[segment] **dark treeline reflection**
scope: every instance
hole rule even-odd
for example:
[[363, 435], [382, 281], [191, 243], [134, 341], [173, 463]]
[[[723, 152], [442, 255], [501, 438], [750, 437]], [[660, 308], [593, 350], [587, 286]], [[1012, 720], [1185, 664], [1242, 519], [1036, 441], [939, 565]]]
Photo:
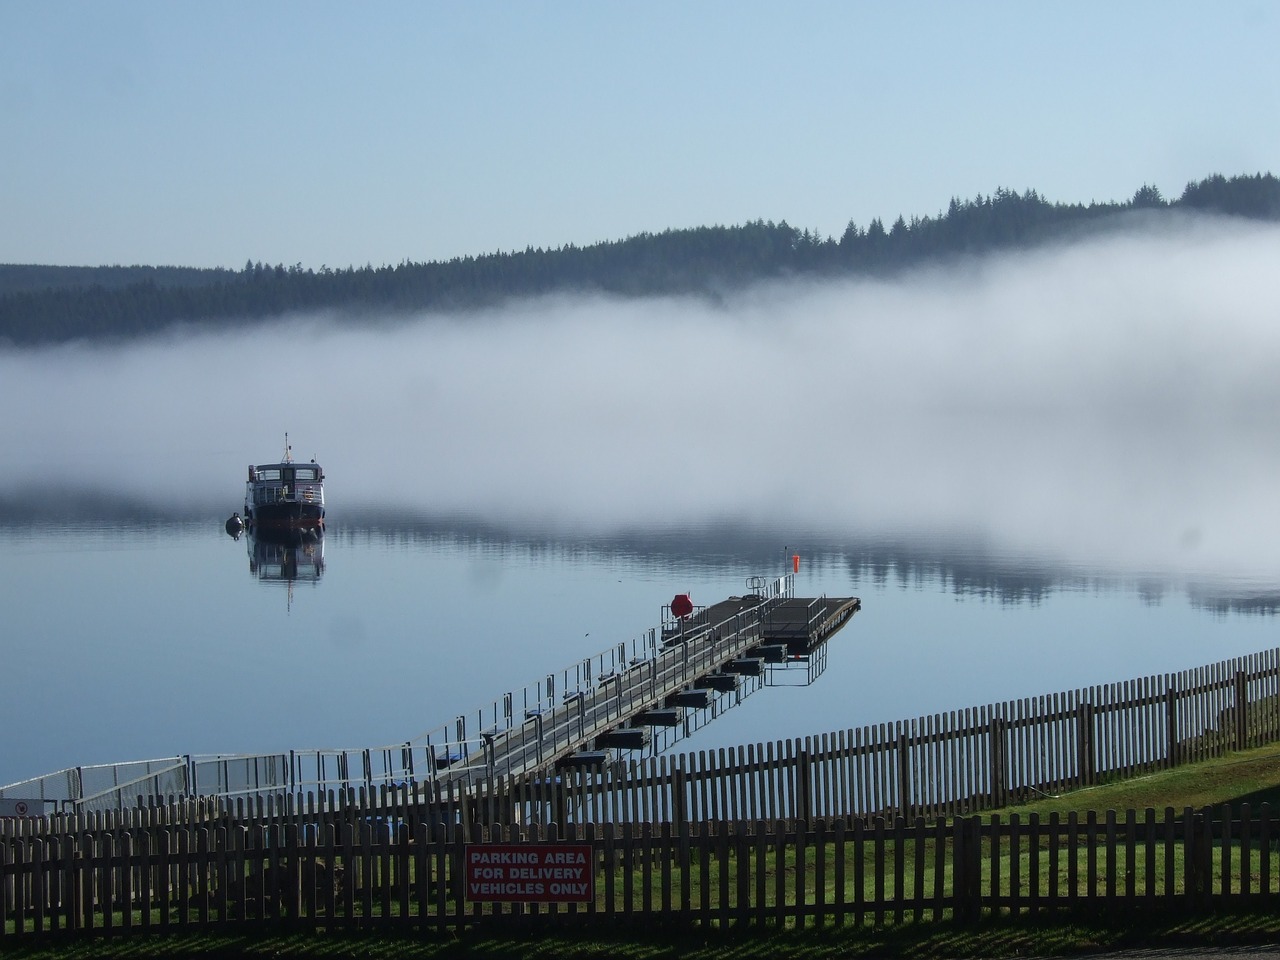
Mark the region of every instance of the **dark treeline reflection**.
[[[675, 528], [626, 530], [606, 534], [539, 529], [531, 525], [511, 527], [461, 518], [406, 518], [367, 513], [347, 518], [330, 529], [329, 540], [378, 540], [388, 543], [463, 546], [500, 557], [506, 552], [599, 564], [624, 561], [670, 571], [691, 570], [728, 577], [755, 575], [775, 576], [791, 569], [792, 556], [800, 556], [802, 569], [821, 571], [826, 581], [841, 580], [854, 589], [860, 584], [909, 588], [928, 586], [954, 595], [1006, 604], [1037, 604], [1058, 591], [1131, 590], [1153, 605], [1162, 602], [1179, 585], [1156, 578], [1129, 579], [1024, 557], [1001, 556], [979, 543], [956, 537], [933, 539], [877, 536], [831, 538], [734, 523], [713, 523]], [[1280, 592], [1260, 593], [1231, 584], [1194, 583], [1185, 588], [1192, 605], [1222, 613], [1251, 613], [1270, 616], [1280, 612]]]
[[23, 486], [9, 492], [0, 491], [0, 531], [9, 530], [31, 533], [47, 530], [95, 528], [148, 529], [172, 528], [198, 522], [205, 518], [161, 501], [79, 486], [62, 486], [52, 483]]
[[1227, 596], [1214, 593], [1212, 587], [1196, 586], [1188, 589], [1188, 595], [1193, 606], [1218, 614], [1241, 613], [1270, 617], [1280, 613], [1280, 591], [1238, 596]]
[[[408, 546], [466, 548], [500, 559], [506, 554], [601, 565], [624, 562], [669, 572], [690, 571], [723, 577], [776, 576], [791, 569], [792, 556], [800, 556], [803, 569], [856, 588], [860, 584], [909, 588], [928, 586], [954, 595], [1006, 604], [1038, 604], [1057, 591], [1127, 590], [1156, 605], [1174, 593], [1184, 592], [1192, 606], [1219, 614], [1240, 613], [1273, 616], [1280, 613], [1280, 592], [1232, 582], [1195, 581], [1183, 584], [1156, 577], [1127, 577], [1037, 558], [1002, 555], [977, 538], [868, 535], [827, 536], [737, 522], [608, 531], [504, 524], [456, 516], [409, 515], [370, 509], [333, 517], [325, 539], [331, 544], [371, 541]], [[152, 536], [185, 535], [195, 528], [222, 529], [226, 516], [164, 508], [153, 501], [86, 490], [33, 489], [0, 498], [0, 532], [34, 538], [43, 534], [145, 532]]]

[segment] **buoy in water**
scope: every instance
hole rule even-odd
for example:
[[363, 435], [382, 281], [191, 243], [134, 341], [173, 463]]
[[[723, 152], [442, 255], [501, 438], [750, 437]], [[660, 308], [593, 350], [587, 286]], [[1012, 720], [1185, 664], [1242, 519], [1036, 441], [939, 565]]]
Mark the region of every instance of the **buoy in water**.
[[234, 538], [238, 539], [244, 530], [244, 521], [241, 517], [238, 512], [234, 512], [232, 516], [225, 522], [225, 528], [227, 533]]

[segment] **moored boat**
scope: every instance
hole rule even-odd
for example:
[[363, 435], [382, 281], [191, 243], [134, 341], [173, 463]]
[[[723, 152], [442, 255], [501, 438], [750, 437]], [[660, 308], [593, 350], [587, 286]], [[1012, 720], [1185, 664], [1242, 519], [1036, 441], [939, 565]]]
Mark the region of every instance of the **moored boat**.
[[280, 462], [249, 466], [245, 497], [244, 522], [250, 533], [319, 535], [323, 533], [325, 520], [325, 505], [323, 489], [324, 471], [314, 460], [308, 463], [295, 463], [286, 433], [284, 457]]

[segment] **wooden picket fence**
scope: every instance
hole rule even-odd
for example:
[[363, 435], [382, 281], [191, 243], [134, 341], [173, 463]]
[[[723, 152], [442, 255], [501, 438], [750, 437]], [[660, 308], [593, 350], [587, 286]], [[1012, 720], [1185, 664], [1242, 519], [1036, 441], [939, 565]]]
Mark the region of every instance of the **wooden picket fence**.
[[[809, 738], [584, 769], [551, 769], [520, 779], [496, 778], [474, 786], [425, 782], [315, 793], [155, 800], [148, 806], [0, 821], [0, 937], [262, 924], [314, 929], [391, 924], [427, 931], [545, 917], [561, 923], [636, 916], [694, 923], [896, 922], [900, 919], [1065, 909], [1080, 904], [1194, 908], [1206, 903], [1267, 899], [1278, 875], [1271, 846], [1280, 834], [1269, 810], [1217, 815], [1125, 814], [1121, 821], [978, 822], [972, 815], [1024, 800], [1280, 741], [1280, 653], [1279, 649], [1191, 670]], [[504, 842], [538, 845], [567, 837], [591, 844], [598, 875], [595, 898], [579, 905], [489, 904], [467, 900], [461, 876], [467, 843]]]
[[[350, 807], [341, 825], [331, 822], [322, 830], [300, 830], [295, 822], [208, 820], [52, 834], [21, 830], [0, 845], [0, 938], [23, 942], [49, 936], [240, 930], [388, 930], [425, 936], [515, 924], [668, 924], [704, 926], [876, 926], [998, 914], [1034, 917], [1077, 911], [1177, 910], [1186, 913], [1280, 904], [1280, 817], [1265, 805], [1256, 810], [1173, 811], [1038, 818], [889, 819], [818, 821], [728, 821], [691, 827], [667, 822], [558, 828], [477, 825], [450, 838], [422, 823], [389, 829]], [[506, 843], [524, 851], [567, 842], [584, 845], [593, 886], [589, 899], [561, 903], [489, 902], [468, 894], [465, 860], [476, 844]]]
[[950, 818], [1003, 807], [1018, 801], [1202, 761], [1280, 740], [1280, 648], [1189, 670], [786, 741], [657, 757], [592, 769], [562, 769], [516, 780], [499, 777], [476, 785], [463, 797], [422, 783], [416, 793], [455, 812], [459, 824], [678, 822], [793, 819], [806, 822], [894, 815]]
[[[566, 823], [783, 819], [806, 820], [888, 815], [953, 817], [1001, 807], [1024, 797], [1060, 792], [1207, 759], [1280, 740], [1280, 652], [1280, 648], [1192, 669], [790, 740], [608, 763], [597, 767], [548, 767], [523, 777], [496, 776], [461, 782], [455, 778], [374, 782], [374, 757], [364, 757], [365, 780], [334, 784], [324, 793], [407, 789], [414, 802], [448, 808], [441, 817], [465, 825], [540, 821]], [[40, 780], [6, 789], [5, 798], [26, 800], [41, 814], [57, 807], [88, 810]], [[223, 799], [227, 803], [257, 804], [284, 787], [266, 787]], [[189, 788], [166, 781], [154, 791], [189, 796]], [[166, 772], [177, 781], [183, 758], [168, 758]], [[266, 757], [283, 769], [290, 768], [290, 755]], [[120, 806], [104, 794], [104, 810]]]

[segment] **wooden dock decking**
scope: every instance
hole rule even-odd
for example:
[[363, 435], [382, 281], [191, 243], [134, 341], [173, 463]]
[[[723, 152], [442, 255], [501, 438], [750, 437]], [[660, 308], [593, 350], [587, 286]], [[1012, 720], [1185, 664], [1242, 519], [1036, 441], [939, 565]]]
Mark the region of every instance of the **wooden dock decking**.
[[[682, 629], [692, 632], [709, 625], [724, 622], [741, 613], [757, 608], [761, 610], [760, 639], [762, 645], [785, 644], [790, 654], [805, 654], [837, 632], [861, 607], [860, 599], [855, 597], [845, 598], [781, 598], [763, 603], [758, 596], [730, 597], [707, 608], [696, 617], [696, 623], [689, 623]], [[681, 632], [665, 627], [663, 635], [663, 644], [680, 643]]]
[[432, 753], [428, 779], [447, 784], [458, 781], [471, 785], [501, 777], [519, 777], [565, 765], [599, 764], [608, 760], [612, 751], [641, 749], [647, 745], [652, 727], [679, 725], [685, 710], [708, 706], [719, 692], [736, 690], [746, 676], [762, 674], [765, 664], [804, 658], [840, 630], [861, 607], [860, 598], [801, 598], [746, 593], [696, 610], [689, 617], [665, 619], [654, 655], [632, 660], [625, 668], [592, 678], [592, 684], [563, 692], [559, 699], [526, 710], [523, 718], [480, 732], [481, 750], [454, 755]]

